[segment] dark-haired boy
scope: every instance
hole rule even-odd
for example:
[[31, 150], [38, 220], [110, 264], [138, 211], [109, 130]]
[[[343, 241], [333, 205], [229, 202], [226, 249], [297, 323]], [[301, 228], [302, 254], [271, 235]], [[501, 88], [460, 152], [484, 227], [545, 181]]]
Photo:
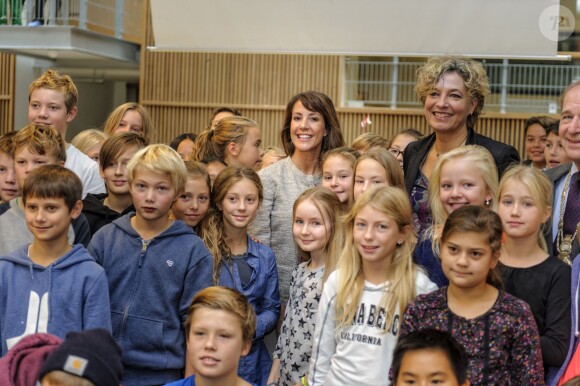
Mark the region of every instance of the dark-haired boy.
[[399, 338], [393, 354], [393, 360], [391, 368], [394, 386], [413, 384], [414, 385], [429, 385], [433, 384], [455, 386], [469, 386], [467, 369], [468, 363], [467, 354], [461, 345], [447, 332], [429, 329], [414, 332]]
[[[12, 139], [12, 150], [14, 159], [16, 179], [18, 186], [23, 186], [28, 174], [36, 168], [46, 164], [55, 164], [63, 166], [66, 160], [66, 147], [61, 135], [52, 127], [30, 124], [19, 130]], [[23, 201], [17, 197], [8, 203], [9, 209], [0, 214], [0, 256], [10, 253], [22, 246], [33, 241], [33, 235], [26, 226]], [[81, 215], [76, 217], [69, 228], [68, 238], [71, 245], [80, 244], [87, 246], [90, 241], [91, 236], [89, 227], [85, 217]]]
[[87, 219], [91, 230], [91, 234], [95, 234], [101, 227], [110, 223], [116, 219], [135, 210], [130, 192], [127, 171], [127, 164], [137, 151], [146, 146], [146, 141], [141, 135], [131, 132], [122, 132], [109, 138], [104, 142], [99, 155], [100, 172], [107, 188], [107, 193], [97, 194], [87, 194], [83, 201], [83, 213]]
[[111, 329], [108, 283], [104, 271], [93, 259], [82, 245], [71, 246], [66, 237], [72, 220], [81, 214], [82, 182], [73, 172], [59, 165], [44, 165], [32, 171], [24, 183], [22, 199], [25, 209], [26, 225], [34, 237], [34, 241], [21, 247], [9, 255], [0, 258], [0, 332], [3, 355], [23, 337], [36, 332], [45, 332], [64, 338], [68, 332], [96, 328]]

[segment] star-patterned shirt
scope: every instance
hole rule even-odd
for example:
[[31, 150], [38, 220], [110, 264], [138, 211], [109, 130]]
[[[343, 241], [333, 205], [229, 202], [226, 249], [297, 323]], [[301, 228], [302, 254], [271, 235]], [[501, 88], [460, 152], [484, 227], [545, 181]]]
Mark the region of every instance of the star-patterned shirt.
[[316, 318], [322, 290], [322, 282], [324, 267], [313, 270], [308, 268], [309, 261], [298, 265], [292, 272], [288, 303], [280, 334], [278, 338], [276, 349], [273, 354], [274, 359], [280, 359], [280, 380], [279, 385], [294, 386], [308, 371], [312, 348], [312, 337], [314, 333]]

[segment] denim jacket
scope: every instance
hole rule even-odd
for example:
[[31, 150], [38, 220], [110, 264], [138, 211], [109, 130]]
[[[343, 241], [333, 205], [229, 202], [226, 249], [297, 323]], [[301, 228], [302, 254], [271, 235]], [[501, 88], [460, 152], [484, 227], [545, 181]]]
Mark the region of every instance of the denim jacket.
[[219, 285], [236, 289], [245, 295], [253, 306], [257, 316], [256, 331], [250, 352], [247, 356], [241, 358], [238, 369], [238, 374], [248, 382], [260, 385], [265, 385], [271, 366], [271, 359], [263, 340], [264, 336], [273, 330], [277, 324], [280, 313], [280, 299], [278, 285], [278, 276], [276, 262], [274, 254], [268, 246], [257, 243], [248, 236], [247, 262], [252, 269], [250, 281], [246, 286], [242, 286], [237, 264], [225, 263], [221, 266], [219, 277]]

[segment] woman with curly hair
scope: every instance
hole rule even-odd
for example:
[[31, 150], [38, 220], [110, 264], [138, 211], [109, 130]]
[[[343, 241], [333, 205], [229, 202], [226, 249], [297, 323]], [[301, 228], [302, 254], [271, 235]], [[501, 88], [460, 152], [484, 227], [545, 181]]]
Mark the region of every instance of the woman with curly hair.
[[413, 221], [415, 231], [421, 233], [431, 225], [432, 219], [428, 203], [428, 188], [432, 170], [439, 156], [451, 150], [464, 145], [478, 145], [486, 148], [491, 152], [500, 176], [509, 165], [519, 163], [520, 159], [517, 150], [513, 147], [476, 133], [474, 127], [484, 106], [485, 97], [489, 92], [489, 82], [482, 64], [469, 58], [450, 56], [429, 58], [423, 67], [418, 70], [416, 90], [419, 98], [424, 107], [425, 117], [433, 133], [421, 140], [408, 144], [404, 154], [404, 166], [405, 186], [410, 195], [414, 216]]

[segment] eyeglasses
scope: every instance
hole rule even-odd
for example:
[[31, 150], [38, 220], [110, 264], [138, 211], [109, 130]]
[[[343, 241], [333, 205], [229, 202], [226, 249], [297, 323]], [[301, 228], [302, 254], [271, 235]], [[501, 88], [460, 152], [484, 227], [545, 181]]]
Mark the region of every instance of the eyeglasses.
[[395, 158], [404, 153], [405, 152], [396, 148], [395, 148], [392, 147], [387, 149]]

